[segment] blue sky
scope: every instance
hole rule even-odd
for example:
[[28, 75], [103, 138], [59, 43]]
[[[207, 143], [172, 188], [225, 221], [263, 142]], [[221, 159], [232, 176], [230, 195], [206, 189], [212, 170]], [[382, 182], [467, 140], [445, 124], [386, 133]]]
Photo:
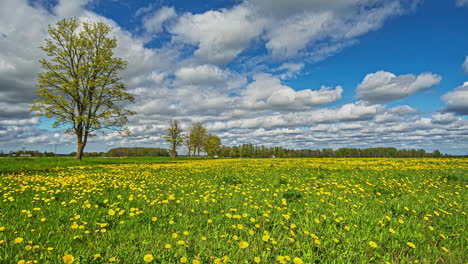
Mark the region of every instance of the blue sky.
[[146, 1], [79, 0], [75, 1], [7, 0], [0, 3], [0, 103], [0, 149], [7, 151], [24, 148], [52, 151], [54, 144], [59, 144], [59, 152], [66, 153], [75, 150], [74, 135], [64, 135], [62, 129], [51, 129], [51, 120], [35, 117], [28, 109], [34, 98], [35, 77], [40, 70], [37, 60], [46, 56], [37, 48], [47, 36], [47, 26], [62, 18], [75, 17], [88, 21], [102, 21], [113, 27], [118, 43], [116, 55], [129, 61], [128, 68], [121, 74], [129, 91], [135, 94], [136, 104], [127, 106], [139, 113], [127, 123], [133, 134], [125, 138], [113, 133], [91, 139], [86, 151], [103, 151], [116, 146], [143, 146], [166, 147], [162, 137], [170, 119], [180, 120], [187, 128], [192, 122], [201, 121], [227, 145], [247, 143], [294, 148], [386, 147], [435, 149], [454, 154], [468, 154], [468, 31], [468, 0], [435, 1], [397, 0], [298, 0], [284, 1], [276, 0]]

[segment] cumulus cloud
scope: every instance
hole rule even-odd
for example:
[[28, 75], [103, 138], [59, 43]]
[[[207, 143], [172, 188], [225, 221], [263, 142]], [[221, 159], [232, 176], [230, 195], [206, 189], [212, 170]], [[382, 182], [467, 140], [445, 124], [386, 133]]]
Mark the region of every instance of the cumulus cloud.
[[379, 71], [375, 73], [367, 74], [361, 83], [357, 87], [357, 97], [372, 103], [379, 103], [397, 100], [408, 96], [425, 90], [439, 83], [442, 78], [438, 75], [430, 73], [423, 73], [417, 76], [410, 74], [397, 76], [392, 73], [383, 71]]
[[241, 93], [241, 106], [248, 109], [276, 109], [295, 110], [304, 109], [320, 105], [328, 104], [341, 98], [342, 91], [343, 91], [342, 87], [338, 86], [334, 89], [327, 87], [321, 87], [321, 90], [316, 91], [308, 89], [297, 91], [287, 86], [281, 84], [281, 81], [277, 78], [269, 74], [259, 74], [254, 76], [254, 82], [250, 83]]
[[214, 82], [221, 82], [227, 79], [228, 73], [223, 71], [218, 67], [214, 65], [210, 65], [204, 64], [206, 65], [200, 65], [192, 67], [183, 67], [179, 69], [175, 72], [176, 80], [181, 84], [211, 84]]
[[442, 96], [442, 100], [445, 102], [446, 106], [446, 110], [449, 111], [454, 112], [461, 115], [468, 115], [468, 82], [465, 82], [463, 85], [458, 87]]
[[262, 32], [265, 21], [260, 17], [254, 17], [250, 10], [243, 6], [236, 6], [231, 9], [223, 9], [219, 11], [211, 10], [201, 14], [195, 14], [187, 13], [182, 16], [176, 25], [171, 29], [171, 33], [175, 34], [175, 39], [183, 41], [198, 46], [195, 55], [206, 61], [211, 63], [224, 64], [232, 60], [256, 37]]
[[361, 0], [343, 1], [307, 1], [303, 0], [283, 1], [247, 0], [229, 9], [212, 10], [199, 14], [185, 13], [170, 31], [175, 35], [174, 39], [197, 46], [194, 54], [212, 63], [224, 64], [234, 59], [254, 40], [259, 39], [263, 40], [265, 46], [274, 58], [282, 60], [306, 55], [312, 61], [320, 60], [335, 53], [354, 42], [355, 38], [381, 27], [386, 20], [393, 16], [402, 14], [408, 9], [406, 3], [414, 1], [402, 1], [398, 0], [386, 1]]
[[154, 35], [163, 31], [163, 24], [167, 21], [175, 17], [176, 17], [176, 12], [174, 8], [165, 6], [155, 11], [151, 14], [147, 15], [143, 18], [143, 26], [146, 32], [150, 36], [147, 36], [151, 38], [155, 36]]

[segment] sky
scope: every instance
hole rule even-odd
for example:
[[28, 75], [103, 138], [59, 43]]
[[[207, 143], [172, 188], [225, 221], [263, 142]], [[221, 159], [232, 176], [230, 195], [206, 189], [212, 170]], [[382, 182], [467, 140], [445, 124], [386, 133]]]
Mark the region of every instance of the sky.
[[202, 122], [212, 134], [219, 136], [223, 144], [230, 146], [246, 143], [299, 149], [394, 147], [401, 149], [424, 149], [429, 152], [437, 149], [448, 154], [468, 154], [468, 0], [288, 0], [203, 0], [197, 1], [151, 0], [1, 0], [0, 5], [0, 150], [4, 152], [21, 149], [68, 153], [76, 150], [75, 135], [64, 133], [64, 128], [51, 128], [52, 120], [37, 116], [28, 110], [36, 97], [37, 75], [41, 70], [38, 60], [47, 56], [39, 48], [48, 36], [47, 28], [63, 18], [77, 17], [84, 21], [101, 21], [113, 27], [111, 35], [118, 39], [115, 55], [128, 61], [128, 66], [120, 74], [129, 92], [135, 95], [135, 103], [126, 106], [138, 113], [129, 119], [128, 126], [133, 134], [123, 137], [115, 132], [90, 138], [85, 151], [106, 151], [114, 147], [168, 147], [163, 138], [170, 119], [180, 120], [186, 130], [193, 122]]

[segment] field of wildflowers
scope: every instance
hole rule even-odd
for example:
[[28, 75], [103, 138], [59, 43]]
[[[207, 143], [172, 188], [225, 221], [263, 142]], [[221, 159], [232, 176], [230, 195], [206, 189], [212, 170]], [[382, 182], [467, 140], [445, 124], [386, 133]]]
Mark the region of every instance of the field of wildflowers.
[[467, 208], [468, 204], [468, 160], [464, 159], [216, 159], [212, 160], [188, 160], [171, 163], [94, 165], [52, 169], [45, 171], [3, 173], [0, 177], [0, 263], [280, 263], [466, 263], [468, 254]]

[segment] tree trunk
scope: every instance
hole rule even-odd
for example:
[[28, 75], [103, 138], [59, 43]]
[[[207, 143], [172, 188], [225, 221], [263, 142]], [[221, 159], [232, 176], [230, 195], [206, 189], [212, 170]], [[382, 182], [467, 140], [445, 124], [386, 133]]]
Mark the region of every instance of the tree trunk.
[[81, 160], [82, 158], [83, 152], [85, 145], [86, 144], [82, 142], [78, 142], [77, 148], [77, 152], [75, 158], [75, 160]]

